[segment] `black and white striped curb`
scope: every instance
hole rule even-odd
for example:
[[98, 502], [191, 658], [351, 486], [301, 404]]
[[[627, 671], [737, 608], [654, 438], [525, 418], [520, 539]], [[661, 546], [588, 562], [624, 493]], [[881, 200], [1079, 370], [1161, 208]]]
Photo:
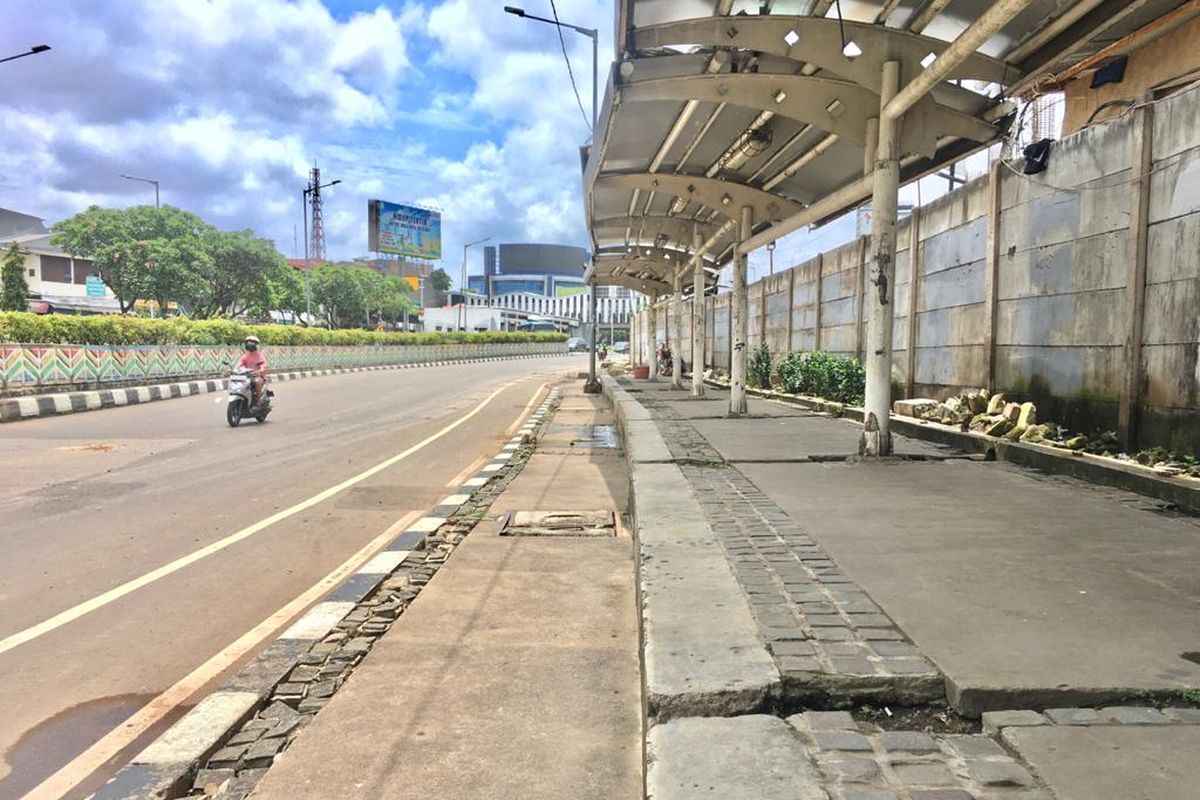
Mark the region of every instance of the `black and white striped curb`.
[[[208, 379], [146, 386], [72, 392], [4, 399], [0, 401], [0, 423], [20, 421], [42, 417], [84, 412], [191, 396], [226, 390], [227, 379]], [[395, 370], [541, 358], [565, 355], [561, 353], [540, 353], [405, 364], [294, 371], [272, 375], [271, 381], [285, 381], [350, 373]]]
[[[92, 796], [91, 800], [163, 799], [181, 797], [190, 791], [196, 771], [253, 717], [306, 656], [397, 570], [412, 552], [424, 549], [425, 539], [439, 530], [459, 509], [517, 458], [519, 449], [533, 437], [558, 398], [558, 391], [552, 389], [542, 403], [485, 466], [368, 560], [292, 624], [255, 657], [137, 755]], [[275, 730], [281, 736], [291, 733], [296, 725]], [[287, 740], [276, 743], [280, 750]]]

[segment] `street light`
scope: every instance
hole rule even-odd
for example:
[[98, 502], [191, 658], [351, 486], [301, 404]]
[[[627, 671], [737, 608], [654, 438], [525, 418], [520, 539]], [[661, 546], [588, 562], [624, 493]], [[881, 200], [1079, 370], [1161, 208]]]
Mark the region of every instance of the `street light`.
[[28, 51], [4, 58], [0, 58], [0, 63], [1, 63], [49, 51], [51, 47], [43, 44], [34, 46]]
[[592, 76], [593, 80], [592, 103], [592, 129], [594, 138], [597, 119], [598, 95], [598, 30], [593, 28], [587, 28], [529, 14], [519, 7], [505, 6], [504, 11], [519, 17], [550, 24], [562, 28], [567, 28], [591, 39], [593, 48], [593, 65]]
[[[592, 123], [593, 145], [595, 144], [598, 110], [598, 29], [588, 28], [529, 14], [519, 7], [505, 6], [504, 12], [520, 17], [550, 24], [560, 28], [567, 28], [591, 39], [593, 52], [592, 89]], [[595, 286], [592, 285], [590, 295], [592, 338], [589, 360], [589, 376], [584, 388], [585, 393], [599, 394], [601, 390], [596, 377], [596, 351], [599, 332]]]
[[155, 190], [156, 208], [160, 208], [159, 195], [159, 182], [154, 179], [144, 178], [121, 174], [121, 178], [133, 181], [141, 182], [154, 185]]
[[308, 186], [302, 192], [302, 209], [304, 221], [304, 230], [305, 252], [304, 267], [306, 302], [306, 314], [309, 325], [311, 323], [311, 300], [309, 250], [308, 225], [308, 194], [318, 190], [342, 183], [339, 178], [328, 183], [316, 187]]
[[467, 248], [490, 241], [492, 237], [488, 236], [464, 245], [461, 278], [461, 296], [460, 328], [465, 331], [466, 329], [466, 301], [467, 279]]

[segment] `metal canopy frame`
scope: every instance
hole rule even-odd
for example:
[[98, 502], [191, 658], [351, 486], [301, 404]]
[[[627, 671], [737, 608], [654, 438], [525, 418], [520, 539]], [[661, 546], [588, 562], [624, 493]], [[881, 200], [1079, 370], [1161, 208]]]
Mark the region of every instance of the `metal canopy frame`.
[[[890, 453], [888, 420], [891, 345], [889, 293], [894, 285], [895, 195], [900, 183], [930, 174], [996, 141], [1011, 125], [1016, 98], [1150, 22], [1185, 4], [1186, 0], [882, 0], [842, 4], [829, 0], [777, 3], [767, 0], [617, 0], [616, 62], [609, 76], [602, 113], [584, 169], [585, 210], [596, 259], [587, 272], [589, 283], [644, 286], [680, 297], [688, 267], [696, 284], [711, 270], [734, 262], [732, 415], [744, 410], [745, 274], [747, 253], [805, 225], [818, 224], [872, 199], [871, 295], [879, 294], [869, 313], [868, 381], [866, 452]], [[615, 253], [650, 243], [676, 256], [640, 259], [636, 268]]]

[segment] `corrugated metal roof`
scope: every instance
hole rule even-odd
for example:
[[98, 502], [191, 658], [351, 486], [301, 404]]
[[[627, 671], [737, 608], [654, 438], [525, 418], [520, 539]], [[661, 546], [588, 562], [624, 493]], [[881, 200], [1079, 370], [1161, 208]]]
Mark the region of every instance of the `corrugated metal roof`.
[[[683, 254], [693, 247], [692, 226], [711, 232], [735, 215], [746, 194], [731, 202], [735, 190], [758, 192], [757, 228], [859, 180], [864, 175], [870, 116], [878, 114], [881, 62], [895, 59], [902, 63], [902, 86], [992, 5], [988, 0], [845, 0], [840, 4], [824, 0], [618, 0], [617, 55], [584, 179], [589, 227], [597, 253], [618, 253], [647, 245]], [[1033, 0], [906, 117], [902, 138], [904, 181], [932, 172], [994, 141], [1006, 132], [1013, 106], [1005, 101], [1178, 7], [1183, 0]], [[687, 258], [630, 261], [610, 257], [589, 274], [602, 283], [664, 282]], [[714, 250], [723, 263], [733, 246], [731, 235]], [[843, 44], [852, 42], [860, 54], [852, 58], [843, 54]]]

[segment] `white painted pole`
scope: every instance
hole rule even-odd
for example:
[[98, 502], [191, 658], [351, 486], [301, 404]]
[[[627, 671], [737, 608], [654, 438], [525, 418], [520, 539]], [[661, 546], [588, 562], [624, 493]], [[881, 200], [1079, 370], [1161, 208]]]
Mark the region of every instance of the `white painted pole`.
[[676, 389], [683, 389], [682, 379], [683, 349], [684, 344], [682, 334], [683, 312], [682, 287], [683, 286], [682, 277], [677, 270], [673, 280], [673, 301], [670, 307], [673, 319], [674, 339], [672, 343], [672, 387]]
[[[900, 170], [897, 145], [898, 120], [881, 113], [878, 147], [874, 170], [870, 278], [864, 299], [868, 311], [867, 344], [865, 351], [866, 381], [864, 427], [859, 450], [862, 455], [884, 456], [892, 454], [890, 425], [892, 349], [893, 342], [896, 235]], [[882, 67], [881, 108], [886, 107], [899, 88], [900, 62], [887, 60]]]
[[657, 337], [657, 311], [656, 307], [658, 296], [657, 292], [653, 292], [649, 295], [648, 322], [647, 345], [649, 349], [650, 368], [649, 380], [657, 383], [659, 368], [657, 353], [658, 344]]
[[700, 251], [704, 240], [703, 235], [698, 232], [694, 234], [693, 251], [693, 288], [692, 311], [692, 345], [691, 349], [692, 367], [692, 397], [704, 397], [705, 391], [703, 379], [705, 360], [705, 338], [704, 334], [705, 320], [704, 310], [705, 304], [705, 276], [703, 268], [703, 257]]
[[740, 244], [750, 237], [753, 224], [753, 207], [746, 206], [741, 209], [741, 219], [737, 237], [739, 244], [735, 246], [733, 273], [731, 365], [731, 392], [729, 416], [734, 417], [746, 415], [748, 408], [745, 390], [746, 376], [746, 359], [748, 298], [747, 293], [748, 249]]

